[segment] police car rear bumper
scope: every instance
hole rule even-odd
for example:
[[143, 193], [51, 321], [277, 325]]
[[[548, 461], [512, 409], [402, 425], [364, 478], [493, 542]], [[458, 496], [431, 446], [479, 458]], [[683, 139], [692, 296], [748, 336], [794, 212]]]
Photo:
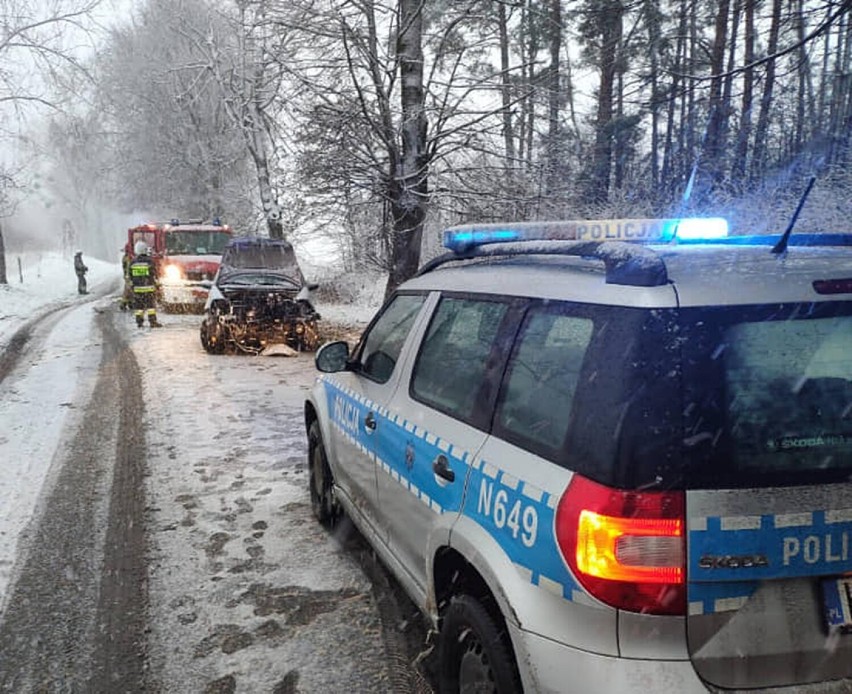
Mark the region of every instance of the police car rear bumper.
[[[576, 649], [510, 625], [510, 630], [525, 691], [571, 694], [731, 694], [734, 690], [716, 688], [701, 681], [689, 660], [667, 660], [639, 659], [608, 656]], [[852, 690], [852, 678], [807, 684], [748, 690], [748, 694], [849, 694]]]
[[653, 693], [706, 694], [709, 690], [697, 675], [690, 661], [633, 659], [601, 655], [576, 649], [511, 626], [512, 637], [525, 691], [594, 694], [649, 694]]

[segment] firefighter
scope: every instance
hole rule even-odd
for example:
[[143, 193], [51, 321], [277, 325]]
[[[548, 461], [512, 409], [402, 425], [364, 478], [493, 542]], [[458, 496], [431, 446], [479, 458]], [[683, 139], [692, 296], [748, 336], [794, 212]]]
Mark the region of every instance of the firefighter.
[[129, 266], [129, 273], [132, 286], [134, 315], [138, 327], [143, 327], [146, 312], [151, 327], [162, 327], [157, 319], [155, 305], [156, 299], [157, 283], [154, 262], [148, 254], [148, 245], [143, 241], [138, 241], [134, 248], [135, 256]]
[[132, 306], [133, 295], [133, 287], [130, 275], [130, 265], [133, 259], [133, 246], [129, 240], [123, 248], [122, 260], [123, 286], [122, 296], [120, 302], [120, 310], [125, 311]]
[[74, 259], [74, 267], [78, 282], [78, 294], [83, 295], [88, 294], [87, 288], [87, 284], [85, 276], [88, 270], [87, 266], [84, 263], [82, 257], [82, 251], [78, 250], [75, 254]]

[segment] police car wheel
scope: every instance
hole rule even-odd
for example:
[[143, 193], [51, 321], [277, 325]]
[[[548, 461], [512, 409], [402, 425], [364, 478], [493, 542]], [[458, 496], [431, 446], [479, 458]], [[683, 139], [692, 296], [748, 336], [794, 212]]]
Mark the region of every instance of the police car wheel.
[[309, 428], [309, 484], [312, 510], [317, 520], [323, 525], [327, 527], [333, 526], [339, 515], [333, 498], [332, 487], [332, 475], [328, 463], [318, 422], [314, 421]]
[[466, 595], [453, 596], [443, 616], [439, 647], [440, 691], [463, 694], [482, 693], [508, 694], [521, 691], [520, 680], [505, 629], [498, 625], [489, 613], [476, 598]]

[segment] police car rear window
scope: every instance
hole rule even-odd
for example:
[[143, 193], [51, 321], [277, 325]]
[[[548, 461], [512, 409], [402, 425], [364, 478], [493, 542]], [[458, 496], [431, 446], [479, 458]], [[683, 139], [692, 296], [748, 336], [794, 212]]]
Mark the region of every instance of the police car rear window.
[[686, 443], [690, 486], [750, 486], [803, 484], [846, 479], [852, 472], [852, 310], [846, 303], [690, 310], [683, 313], [685, 380]]

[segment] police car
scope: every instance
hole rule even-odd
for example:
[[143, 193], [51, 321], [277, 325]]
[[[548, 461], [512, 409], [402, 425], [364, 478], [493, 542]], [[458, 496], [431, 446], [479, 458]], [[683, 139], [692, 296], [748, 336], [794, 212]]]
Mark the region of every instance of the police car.
[[319, 521], [330, 525], [345, 511], [437, 628], [440, 691], [657, 693], [771, 689], [780, 692], [852, 692], [852, 235], [835, 234], [728, 237], [725, 221], [681, 219], [463, 226], [443, 232], [448, 250], [395, 292], [371, 323], [351, 355], [345, 342], [324, 344], [315, 358], [320, 375], [306, 405], [312, 506]]

